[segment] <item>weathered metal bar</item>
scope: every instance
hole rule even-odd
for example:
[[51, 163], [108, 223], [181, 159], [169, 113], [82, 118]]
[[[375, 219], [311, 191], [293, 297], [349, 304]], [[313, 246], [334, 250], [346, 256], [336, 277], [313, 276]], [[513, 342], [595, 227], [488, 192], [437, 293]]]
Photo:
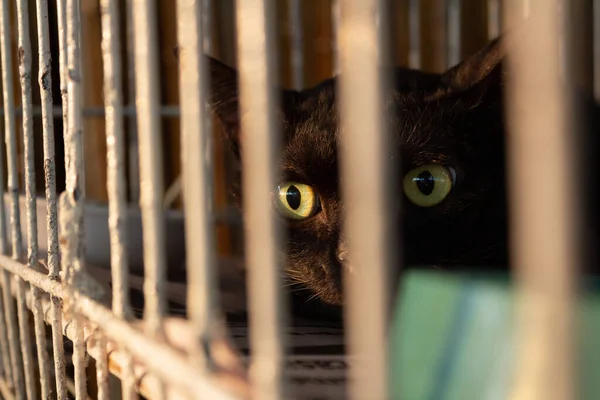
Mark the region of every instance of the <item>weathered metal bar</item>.
[[291, 52], [293, 85], [296, 90], [301, 90], [304, 86], [304, 53], [303, 48], [304, 44], [303, 35], [303, 23], [302, 0], [288, 0], [288, 21], [290, 29], [291, 43]]
[[[187, 315], [193, 325], [198, 342], [198, 353], [201, 355], [202, 345], [213, 336], [217, 313], [217, 295], [215, 291], [218, 286], [215, 274], [216, 261], [213, 217], [211, 215], [213, 208], [212, 130], [208, 123], [211, 114], [207, 108], [208, 68], [203, 52], [205, 32], [202, 25], [203, 12], [201, 3], [187, 0], [179, 0], [177, 4], [178, 32], [178, 43], [180, 47], [180, 101], [182, 113], [181, 124], [181, 152], [183, 191], [183, 199], [185, 206], [185, 214], [187, 278]], [[201, 357], [196, 357], [200, 363], [207, 361]]]
[[[68, 72], [67, 77], [67, 120], [68, 124], [64, 141], [65, 145], [66, 173], [66, 189], [60, 198], [61, 215], [60, 220], [64, 237], [61, 241], [61, 251], [66, 269], [66, 282], [69, 286], [70, 292], [70, 302], [75, 303], [79, 302], [79, 292], [84, 289], [84, 244], [83, 206], [85, 199], [85, 181], [82, 133], [82, 114], [81, 110], [82, 90], [81, 86], [80, 9], [80, 0], [66, 0], [66, 30], [67, 60]], [[76, 332], [73, 342], [73, 361], [75, 372], [76, 398], [85, 398], [87, 391], [87, 382], [85, 366], [85, 344], [83, 338], [82, 316], [75, 314], [73, 318]]]
[[461, 53], [462, 49], [461, 42], [461, 0], [446, 0], [446, 27], [447, 31], [446, 36], [447, 43], [446, 48], [446, 53], [447, 66], [450, 67], [459, 63], [461, 59]]
[[421, 68], [421, 59], [422, 55], [421, 42], [421, 0], [410, 0], [408, 13], [409, 17], [409, 67], [412, 68], [417, 69]]
[[96, 360], [96, 367], [98, 390], [97, 396], [97, 400], [110, 400], [109, 382], [108, 359], [106, 348], [106, 340], [105, 336], [101, 333], [97, 333], [97, 340], [96, 349], [98, 353]]
[[[117, 317], [129, 320], [132, 315], [128, 286], [129, 266], [127, 260], [127, 239], [126, 235], [127, 199], [125, 153], [126, 152], [123, 114], [121, 53], [119, 29], [119, 5], [117, 0], [101, 0], [102, 30], [102, 44], [104, 67], [104, 98], [106, 109], [107, 172], [107, 187], [109, 202], [109, 226], [110, 232], [112, 287], [112, 309]], [[123, 366], [122, 395], [125, 400], [136, 397], [131, 357], [127, 357]]]
[[[19, 257], [21, 250], [21, 241], [18, 204], [18, 181], [16, 166], [16, 130], [14, 112], [14, 93], [12, 69], [13, 65], [10, 45], [10, 9], [8, 0], [2, 0], [0, 7], [0, 50], [2, 62], [2, 80], [5, 130], [4, 134], [6, 145], [8, 171], [7, 190], [9, 195], [12, 256]], [[8, 272], [3, 272], [2, 278], [5, 312], [12, 369], [17, 398], [26, 395], [25, 383], [23, 377], [23, 355], [19, 349], [21, 349], [18, 338], [20, 326], [15, 313], [14, 304], [10, 296], [11, 278]], [[7, 254], [8, 249], [3, 242], [2, 254]], [[6, 220], [3, 219], [4, 227], [3, 232], [6, 232]], [[27, 385], [27, 396], [31, 394], [29, 385]], [[16, 303], [20, 304], [19, 298]]]
[[161, 324], [165, 309], [164, 285], [166, 269], [164, 230], [164, 219], [162, 208], [164, 190], [162, 168], [163, 164], [160, 125], [158, 110], [160, 105], [157, 36], [156, 1], [133, 0], [133, 10], [135, 37], [136, 93], [136, 105], [139, 112], [137, 118], [140, 165], [140, 206], [142, 213], [145, 276], [144, 293], [145, 302], [144, 317], [148, 334], [155, 336], [161, 335]]
[[[181, 115], [179, 107], [174, 105], [164, 105], [160, 107], [159, 113], [161, 117], [174, 118], [178, 117]], [[95, 117], [106, 117], [106, 111], [104, 107], [87, 107], [82, 109], [82, 113], [83, 117], [93, 118]], [[137, 116], [137, 114], [135, 106], [123, 107], [123, 116]], [[48, 114], [53, 118], [57, 118], [62, 117], [63, 111], [62, 107], [58, 106], [52, 108], [52, 113]], [[42, 116], [43, 114], [42, 108], [37, 106], [32, 106], [32, 115], [36, 117]], [[22, 118], [23, 112], [22, 108], [15, 108], [15, 112], [14, 115]], [[4, 117], [4, 111], [0, 108], [0, 117]]]
[[[0, 349], [2, 356], [2, 375], [6, 381], [8, 385], [12, 388], [13, 384], [10, 355], [7, 329], [5, 313], [5, 308], [2, 294], [0, 296]], [[0, 291], [4, 291], [1, 282], [1, 277], [0, 280]]]
[[236, 22], [237, 32], [240, 106], [242, 140], [243, 188], [245, 223], [245, 244], [248, 275], [249, 309], [252, 355], [250, 376], [257, 398], [272, 399], [286, 398], [286, 387], [282, 367], [284, 352], [282, 332], [283, 314], [286, 309], [285, 299], [282, 295], [281, 269], [278, 254], [282, 233], [278, 228], [270, 198], [278, 180], [276, 159], [280, 146], [280, 131], [276, 118], [276, 108], [280, 100], [274, 86], [276, 80], [278, 59], [275, 40], [274, 15], [275, 2], [271, 0], [249, 0], [236, 3]]
[[[128, 161], [129, 178], [128, 183], [131, 202], [135, 203], [139, 202], [140, 192], [140, 182], [137, 121], [136, 118], [129, 118], [127, 131]], [[127, 79], [128, 85], [128, 95], [129, 99], [128, 104], [135, 105], [135, 70], [134, 35], [133, 12], [133, 0], [126, 0], [126, 20], [125, 24], [126, 28], [126, 42], [128, 75]], [[128, 115], [125, 109], [125, 115]]]
[[[25, 164], [26, 228], [28, 240], [27, 245], [27, 266], [34, 266], [37, 262], [38, 250], [36, 196], [34, 152], [33, 117], [31, 112], [32, 104], [31, 71], [32, 57], [29, 30], [29, 16], [28, 1], [22, 0], [17, 0], [17, 12], [18, 44], [19, 48], [18, 59], [21, 88], [21, 100], [23, 108], [23, 141]], [[24, 366], [28, 397], [32, 399], [37, 397], [37, 389], [34, 374], [34, 363], [30, 340], [29, 314], [27, 309], [25, 295], [28, 286], [19, 278], [18, 283], [18, 310], [20, 322], [20, 337], [24, 361]], [[46, 344], [44, 319], [37, 310], [42, 306], [38, 303], [38, 307], [34, 307], [34, 326], [37, 351], [37, 365], [40, 375], [40, 386], [42, 398], [48, 398], [50, 391], [48, 356]], [[30, 289], [36, 303], [40, 302], [40, 293], [38, 288], [34, 287]], [[16, 143], [17, 139], [15, 133], [14, 142], [14, 159], [16, 163]], [[18, 191], [12, 200], [19, 204]], [[18, 165], [8, 166], [14, 169], [16, 175], [18, 171]], [[15, 259], [21, 259], [22, 254], [12, 254]], [[15, 226], [14, 229], [22, 230], [20, 226]], [[17, 205], [17, 212], [21, 213]]]
[[[398, 218], [398, 206], [391, 199], [397, 198], [388, 182], [394, 181], [391, 160], [397, 165], [397, 158], [392, 156], [384, 114], [384, 89], [390, 86], [383, 66], [388, 64], [389, 42], [387, 26], [389, 13], [386, 2], [381, 0], [343, 0], [341, 4], [341, 19], [338, 33], [341, 76], [338, 96], [341, 114], [341, 141], [344, 145], [340, 149], [342, 193], [346, 203], [346, 212], [343, 231], [349, 247], [349, 258], [352, 262], [352, 271], [344, 271], [348, 353], [355, 361], [350, 371], [350, 397], [356, 399], [374, 398], [381, 399], [387, 398], [387, 377], [386, 350], [389, 300], [390, 267], [395, 266], [395, 250], [401, 242], [394, 231]], [[372, 131], [373, 135], [363, 135]]]
[[[38, 44], [38, 60], [39, 64], [38, 75], [40, 86], [43, 139], [44, 168], [45, 186], [46, 210], [47, 251], [47, 263], [51, 279], [58, 280], [60, 276], [57, 202], [56, 185], [56, 167], [54, 133], [51, 57], [50, 38], [47, 0], [36, 0], [36, 9]], [[64, 348], [62, 332], [62, 308], [57, 298], [52, 298], [52, 314], [51, 325], [57, 395], [61, 399], [66, 397]], [[59, 2], [59, 14], [61, 14], [64, 3]], [[34, 314], [39, 313], [39, 308], [35, 307]], [[61, 114], [63, 110], [58, 110]]]
[[[563, 21], [560, 8], [567, 6], [567, 1], [548, 2], [540, 1], [531, 4], [528, 31], [508, 47], [508, 112], [510, 133], [507, 142], [510, 202], [511, 253], [516, 272], [518, 296], [517, 331], [518, 344], [516, 380], [512, 398], [575, 399], [573, 354], [574, 326], [574, 277], [581, 260], [577, 256], [580, 217], [576, 201], [579, 187], [577, 165], [574, 152], [575, 140], [569, 80], [561, 77], [560, 30]], [[505, 19], [514, 26], [511, 17], [520, 16], [521, 1], [506, 3]], [[548, 184], [541, 176], [552, 176], [552, 184]], [[541, 198], [553, 200], [539, 202]]]
[[501, 6], [501, 0], [488, 0], [487, 7], [487, 19], [488, 37], [489, 41], [494, 39], [500, 35], [502, 23], [501, 22], [502, 11]]

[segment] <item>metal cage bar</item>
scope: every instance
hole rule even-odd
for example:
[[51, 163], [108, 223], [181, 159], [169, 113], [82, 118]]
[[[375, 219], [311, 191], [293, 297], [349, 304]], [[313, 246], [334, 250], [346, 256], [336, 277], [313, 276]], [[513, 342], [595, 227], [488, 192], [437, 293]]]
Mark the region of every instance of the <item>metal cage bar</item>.
[[[83, 242], [84, 238], [83, 207], [85, 196], [81, 100], [82, 102], [81, 73], [80, 35], [81, 24], [79, 0], [67, 0], [65, 5], [66, 29], [66, 55], [67, 66], [62, 70], [67, 72], [63, 78], [67, 80], [67, 128], [64, 136], [66, 167], [66, 189], [60, 198], [60, 221], [62, 228], [61, 250], [66, 270], [66, 281], [69, 286], [69, 296], [67, 300], [71, 303], [79, 302], [80, 293], [87, 291], [84, 285], [85, 270]], [[84, 398], [87, 394], [87, 384], [85, 360], [85, 347], [83, 331], [83, 317], [76, 313], [73, 321], [75, 332], [73, 343], [73, 360], [75, 375], [75, 394], [77, 398]]]
[[289, 29], [291, 40], [291, 57], [293, 85], [296, 90], [301, 90], [304, 86], [304, 54], [303, 50], [304, 46], [303, 33], [303, 23], [302, 0], [288, 0], [288, 17]]
[[[11, 249], [13, 258], [18, 258], [21, 251], [21, 242], [19, 221], [18, 198], [18, 183], [16, 159], [16, 130], [14, 112], [14, 94], [12, 70], [12, 58], [10, 46], [10, 9], [8, 0], [2, 0], [0, 7], [0, 50], [2, 61], [2, 77], [5, 130], [4, 134], [6, 146], [8, 170], [7, 188], [9, 193], [9, 211], [11, 231]], [[12, 277], [7, 272], [3, 270], [2, 279], [5, 313], [8, 334], [12, 373], [17, 397], [32, 394], [30, 385], [31, 379], [28, 366], [26, 366], [27, 383], [24, 379], [23, 362], [27, 363], [19, 349], [23, 349], [28, 343], [21, 347], [19, 337], [20, 325], [15, 312], [13, 300], [11, 294]], [[4, 236], [2, 253], [6, 254], [8, 250], [6, 232], [6, 219], [2, 218]], [[19, 289], [17, 304], [20, 323], [27, 323], [22, 319], [21, 298], [21, 290]], [[4, 211], [3, 201], [0, 205]]]
[[[388, 200], [396, 198], [390, 191], [387, 182], [395, 181], [392, 177], [391, 155], [384, 115], [384, 88], [389, 88], [389, 78], [382, 66], [386, 65], [389, 52], [388, 5], [386, 1], [374, 0], [343, 0], [341, 4], [341, 16], [338, 39], [341, 73], [338, 99], [341, 113], [340, 136], [340, 151], [342, 194], [347, 206], [343, 231], [347, 241], [352, 268], [343, 270], [345, 289], [344, 293], [348, 349], [347, 354], [353, 361], [349, 374], [349, 397], [356, 399], [375, 398], [380, 399], [387, 398], [387, 365], [386, 352], [389, 299], [389, 271], [394, 262], [395, 257], [391, 250], [399, 243], [393, 229], [399, 215]], [[366, 136], [364, 132], [376, 132]]]
[[[512, 208], [510, 217], [512, 260], [516, 270], [518, 297], [518, 355], [514, 398], [546, 398], [567, 399], [574, 398], [573, 363], [573, 323], [574, 273], [579, 262], [576, 251], [578, 219], [575, 203], [576, 179], [572, 117], [568, 83], [561, 77], [559, 55], [560, 9], [569, 2], [549, 2], [541, 1], [531, 4], [528, 30], [519, 36], [517, 40], [507, 43], [509, 72], [508, 101], [509, 133], [507, 143], [510, 203]], [[506, 20], [520, 13], [517, 8], [521, 5], [519, 1], [506, 4]], [[552, 176], [552, 185], [548, 183], [542, 176]], [[553, 200], [540, 202], [540, 198]]]
[[187, 315], [193, 327], [198, 347], [198, 360], [201, 364], [203, 360], [201, 351], [214, 334], [214, 324], [217, 318], [217, 297], [215, 292], [218, 285], [215, 275], [216, 258], [213, 220], [211, 216], [213, 205], [212, 130], [208, 123], [210, 114], [206, 103], [208, 87], [208, 66], [203, 53], [203, 49], [207, 32], [203, 28], [203, 11], [201, 2], [191, 2], [187, 0], [179, 0], [177, 4], [178, 29], [178, 41], [180, 48], [180, 100], [182, 117], [181, 122], [181, 154], [183, 189], [183, 201], [186, 206], [185, 211], [187, 279]]
[[277, 124], [275, 114], [279, 99], [274, 87], [276, 80], [278, 59], [274, 39], [274, 14], [275, 2], [271, 0], [250, 0], [236, 2], [236, 16], [240, 102], [240, 115], [245, 116], [241, 120], [243, 189], [245, 220], [245, 245], [248, 275], [249, 311], [252, 357], [250, 369], [250, 377], [256, 397], [267, 400], [285, 398], [286, 388], [283, 373], [283, 360], [284, 352], [282, 331], [283, 315], [286, 305], [282, 293], [281, 273], [278, 253], [282, 232], [277, 229], [274, 211], [271, 205], [271, 193], [277, 184], [276, 161], [280, 143], [280, 128]]
[[446, 38], [447, 42], [446, 47], [446, 61], [448, 68], [457, 64], [461, 61], [461, 53], [462, 49], [461, 42], [461, 28], [462, 12], [461, 8], [462, 4], [462, 0], [446, 0], [446, 30], [447, 28]]
[[[19, 70], [21, 85], [21, 94], [24, 113], [23, 118], [23, 135], [25, 159], [25, 179], [27, 230], [27, 266], [32, 267], [37, 265], [38, 253], [37, 224], [36, 195], [34, 153], [34, 141], [32, 105], [31, 70], [32, 59], [29, 29], [29, 18], [28, 1], [18, 0], [17, 5], [18, 36], [19, 54]], [[50, 395], [50, 383], [49, 364], [45, 332], [45, 322], [41, 313], [41, 292], [36, 286], [31, 287], [34, 304], [33, 312], [34, 320], [35, 339], [37, 348], [37, 360], [40, 377], [40, 383], [41, 397], [47, 399]], [[29, 398], [35, 398], [37, 389], [33, 379], [33, 363], [30, 346], [24, 345], [23, 352], [25, 359], [31, 365], [25, 366], [26, 378], [29, 373], [28, 393]], [[19, 279], [20, 305], [21, 320], [27, 320], [28, 314], [25, 296], [25, 292], [28, 287], [23, 281]], [[21, 324], [21, 341], [28, 343], [30, 337], [27, 324]]]
[[409, 26], [409, 68], [419, 69], [421, 66], [421, 60], [422, 56], [421, 51], [421, 0], [410, 0], [408, 4]]
[[501, 31], [502, 21], [502, 5], [503, 3], [499, 0], [488, 0], [487, 5], [487, 23], [488, 39], [492, 40], [499, 36]]
[[[102, 43], [104, 72], [104, 97], [106, 112], [107, 174], [107, 187], [109, 202], [109, 216], [112, 286], [112, 309], [116, 316], [128, 320], [132, 318], [132, 313], [128, 288], [129, 266], [127, 260], [128, 253], [126, 233], [127, 197], [125, 165], [125, 155], [126, 149], [123, 114], [121, 51], [119, 30], [119, 2], [112, 0], [101, 0]], [[124, 358], [123, 368], [122, 395], [125, 400], [136, 398], [132, 358], [127, 354]]]
[[[54, 135], [51, 56], [47, 0], [36, 0], [36, 10], [39, 66], [38, 70], [40, 87], [42, 123], [46, 209], [47, 250], [47, 265], [50, 279], [56, 280], [60, 278], [57, 201], [56, 186], [56, 165]], [[51, 310], [52, 318], [51, 323], [53, 352], [54, 356], [54, 372], [56, 382], [57, 398], [66, 398], [66, 386], [64, 350], [64, 342], [62, 334], [62, 306], [58, 297], [51, 297]], [[37, 304], [33, 314], [39, 314], [40, 311]], [[37, 290], [35, 285], [31, 287], [33, 291]]]
[[[136, 106], [140, 112], [137, 117], [140, 184], [140, 198], [139, 202], [142, 213], [142, 219], [144, 246], [144, 317], [146, 324], [146, 333], [157, 338], [162, 337], [162, 323], [166, 303], [164, 289], [166, 277], [166, 260], [164, 230], [164, 217], [162, 211], [164, 189], [162, 169], [163, 163], [161, 149], [160, 121], [158, 115], [160, 101], [159, 86], [157, 22], [155, 1], [134, 0], [132, 6], [133, 20], [135, 32], [134, 39], [134, 48], [136, 72]], [[157, 398], [165, 398], [165, 388], [161, 386]]]

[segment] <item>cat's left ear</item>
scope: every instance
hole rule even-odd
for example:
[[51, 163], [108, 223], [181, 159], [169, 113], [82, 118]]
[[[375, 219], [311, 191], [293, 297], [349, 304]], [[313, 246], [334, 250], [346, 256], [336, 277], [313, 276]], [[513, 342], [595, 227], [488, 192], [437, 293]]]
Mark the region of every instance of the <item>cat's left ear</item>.
[[503, 84], [503, 62], [505, 51], [500, 38], [497, 38], [489, 43], [483, 48], [460, 63], [443, 73], [440, 80], [441, 88], [431, 98], [436, 99], [456, 93], [463, 93], [467, 91], [473, 90], [479, 94], [485, 93], [488, 89], [493, 88], [499, 89]]

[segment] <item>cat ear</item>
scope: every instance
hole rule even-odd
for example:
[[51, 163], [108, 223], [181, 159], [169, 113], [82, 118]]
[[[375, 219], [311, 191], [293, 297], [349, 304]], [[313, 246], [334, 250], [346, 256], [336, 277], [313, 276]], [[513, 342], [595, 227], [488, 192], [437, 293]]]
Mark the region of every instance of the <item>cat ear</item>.
[[489, 43], [483, 48], [460, 63], [443, 73], [440, 79], [441, 88], [430, 97], [431, 100], [436, 100], [451, 94], [462, 93], [474, 89], [478, 95], [482, 95], [491, 87], [500, 88], [503, 83], [503, 62], [505, 50], [499, 37]]

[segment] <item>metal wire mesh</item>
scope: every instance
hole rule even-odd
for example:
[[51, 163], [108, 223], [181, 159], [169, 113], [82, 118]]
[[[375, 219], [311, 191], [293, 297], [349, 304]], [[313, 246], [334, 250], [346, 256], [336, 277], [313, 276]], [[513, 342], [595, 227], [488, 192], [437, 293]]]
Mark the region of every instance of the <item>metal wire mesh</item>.
[[[0, 1], [0, 44], [5, 148], [0, 151], [0, 182], [7, 184], [0, 199], [0, 392], [4, 398], [66, 398], [70, 389], [78, 399], [87, 398], [93, 386], [97, 399], [117, 398], [109, 372], [121, 380], [121, 397], [222, 399], [239, 398], [289, 399], [290, 383], [285, 372], [288, 303], [282, 288], [280, 251], [283, 241], [271, 202], [280, 147], [276, 87], [281, 57], [276, 31], [276, 1], [236, 1], [235, 18], [242, 140], [246, 248], [252, 357], [248, 376], [240, 377], [222, 365], [215, 349], [225, 343], [218, 292], [214, 192], [213, 125], [206, 102], [211, 80], [204, 55], [213, 53], [215, 1], [177, 0], [179, 105], [162, 105], [157, 2], [100, 0], [104, 97], [104, 107], [83, 107], [82, 28], [80, 0], [35, 1], [37, 49], [32, 50], [29, 1]], [[522, 371], [514, 392], [524, 398], [574, 398], [572, 272], [577, 259], [573, 238], [577, 228], [569, 177], [573, 158], [567, 134], [572, 124], [569, 94], [559, 82], [560, 71], [545, 60], [559, 58], [559, 9], [552, 2], [487, 1], [486, 34], [492, 39], [523, 15], [536, 15], [526, 45], [508, 62], [513, 74], [508, 85], [513, 106], [508, 108], [511, 131], [509, 164], [515, 256], [522, 299]], [[332, 2], [329, 16], [333, 46], [333, 72], [342, 74], [337, 95], [341, 113], [341, 178], [346, 205], [344, 230], [357, 273], [346, 276], [348, 355], [353, 361], [348, 385], [350, 398], [389, 398], [387, 331], [390, 315], [389, 272], [403, 255], [393, 224], [399, 212], [390, 182], [396, 180], [385, 124], [386, 96], [391, 77], [382, 72], [390, 57], [388, 1], [340, 0]], [[166, 316], [167, 238], [164, 197], [162, 116], [181, 120], [181, 163], [186, 243], [187, 313], [185, 322]], [[86, 193], [83, 119], [100, 116], [106, 121], [108, 218], [110, 246], [111, 291], [104, 294], [87, 270], [85, 235], [94, 226], [85, 226]], [[143, 323], [134, 318], [130, 295], [128, 198], [139, 203], [142, 222], [144, 279]], [[299, 90], [308, 86], [306, 47], [311, 45], [303, 34], [304, 2], [288, 1], [292, 85]], [[464, 57], [463, 1], [444, 1], [444, 59], [453, 66]], [[423, 1], [408, 1], [408, 66], [419, 69], [426, 63], [423, 39]], [[55, 122], [63, 120], [65, 190], [57, 202]], [[35, 153], [42, 150], [46, 215], [37, 212]], [[57, 37], [61, 104], [53, 104], [51, 34]], [[37, 50], [40, 105], [33, 105], [32, 60]], [[15, 106], [13, 60], [16, 56], [20, 80], [20, 107]], [[17, 52], [11, 46], [11, 3], [16, 7]], [[34, 119], [41, 116], [42, 146], [35, 146]], [[21, 212], [19, 170], [24, 170], [25, 213]], [[547, 116], [525, 111], [542, 103], [551, 111]], [[122, 12], [127, 20], [126, 45], [120, 44]], [[51, 31], [48, 9], [56, 5], [56, 32]], [[534, 178], [543, 173], [556, 177], [552, 187]], [[46, 244], [38, 240], [39, 221], [46, 228]], [[539, 246], [521, 246], [532, 236], [540, 237]], [[598, 54], [595, 50], [595, 91], [598, 95]], [[555, 200], [538, 205], [540, 191]], [[65, 343], [73, 342], [72, 358], [65, 355]], [[558, 385], [550, 394], [544, 391], [548, 380]], [[89, 374], [88, 357], [95, 359], [95, 374]], [[540, 365], [548, 368], [543, 376], [532, 374]], [[130, 74], [123, 73], [123, 58], [127, 58]], [[129, 88], [127, 101], [123, 94], [125, 82]], [[540, 274], [539, 265], [553, 272]], [[595, 21], [595, 47], [599, 35]], [[26, 235], [22, 237], [22, 214]], [[600, 15], [595, 1], [594, 16]]]

